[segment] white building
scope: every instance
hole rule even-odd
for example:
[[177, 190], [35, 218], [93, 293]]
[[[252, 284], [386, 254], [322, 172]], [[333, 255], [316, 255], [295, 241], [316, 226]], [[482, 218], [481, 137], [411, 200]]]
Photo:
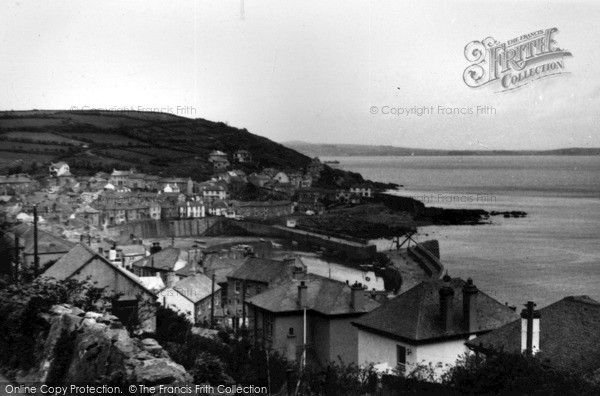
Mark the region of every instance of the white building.
[[444, 280], [426, 281], [405, 292], [386, 304], [352, 323], [358, 328], [358, 354], [359, 364], [370, 363], [377, 363], [410, 371], [419, 364], [439, 366], [435, 374], [441, 375], [449, 365], [454, 365], [460, 356], [469, 351], [465, 342], [474, 337], [489, 332], [515, 320], [519, 317], [513, 310], [477, 289], [470, 280], [466, 282], [458, 278], [445, 277]]

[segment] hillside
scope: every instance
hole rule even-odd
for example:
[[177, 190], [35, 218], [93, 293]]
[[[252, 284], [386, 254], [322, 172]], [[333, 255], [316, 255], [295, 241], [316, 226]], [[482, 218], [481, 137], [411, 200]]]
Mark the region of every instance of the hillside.
[[551, 150], [450, 150], [424, 149], [390, 146], [383, 146], [347, 144], [324, 144], [310, 143], [298, 141], [283, 142], [288, 147], [292, 148], [308, 156], [420, 156], [490, 156], [525, 155], [529, 156], [534, 155], [600, 155], [600, 148], [567, 148]]
[[273, 167], [284, 170], [305, 168], [310, 158], [271, 140], [225, 124], [201, 119], [190, 119], [163, 113], [149, 113], [129, 111], [34, 111], [10, 111], [0, 112], [0, 168], [5, 171], [46, 172], [45, 165], [52, 161], [64, 160], [69, 163], [74, 173], [78, 175], [93, 174], [99, 170], [110, 171], [114, 168], [125, 169], [135, 167], [138, 171], [166, 176], [191, 177], [196, 180], [204, 180], [214, 173], [212, 164], [208, 162], [208, 154], [214, 150], [221, 150], [231, 155], [238, 149], [246, 149], [252, 153], [254, 162], [240, 167], [249, 172], [267, 167]]

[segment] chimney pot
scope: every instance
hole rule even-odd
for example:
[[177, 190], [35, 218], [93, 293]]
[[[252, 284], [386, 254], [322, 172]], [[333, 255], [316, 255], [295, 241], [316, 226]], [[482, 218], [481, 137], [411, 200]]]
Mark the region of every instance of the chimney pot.
[[301, 281], [299, 286], [298, 287], [298, 302], [301, 308], [306, 308], [307, 304], [307, 287], [304, 281]]
[[473, 280], [469, 278], [466, 283], [462, 290], [463, 296], [463, 315], [466, 329], [469, 333], [473, 333], [477, 331], [478, 327], [477, 320], [477, 304], [478, 288], [473, 284]]
[[454, 309], [454, 295], [455, 293], [453, 288], [449, 286], [444, 286], [439, 290], [440, 300], [440, 313], [442, 325], [444, 331], [448, 331], [452, 328]]
[[535, 355], [540, 350], [540, 312], [533, 308], [537, 305], [530, 300], [526, 305], [527, 308], [522, 310], [521, 315], [521, 350], [529, 355]]
[[363, 289], [361, 284], [359, 283], [355, 283], [351, 288], [351, 308], [356, 311], [362, 311], [364, 308], [364, 289]]

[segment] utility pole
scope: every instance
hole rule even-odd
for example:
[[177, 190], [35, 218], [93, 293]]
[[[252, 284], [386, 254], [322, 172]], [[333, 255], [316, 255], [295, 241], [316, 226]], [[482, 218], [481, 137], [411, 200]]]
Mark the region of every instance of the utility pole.
[[34, 260], [33, 271], [34, 277], [38, 277], [37, 276], [39, 272], [39, 267], [40, 263], [39, 263], [38, 240], [38, 224], [37, 205], [34, 205], [33, 209], [34, 221], [33, 219], [34, 225]]
[[15, 284], [18, 284], [19, 278], [19, 274], [20, 254], [19, 237], [15, 233], [14, 238], [14, 260], [13, 279]]
[[215, 301], [214, 295], [215, 291], [215, 273], [213, 273], [212, 278], [212, 283], [211, 302], [210, 322], [210, 326], [213, 327], [214, 325], [214, 315], [215, 305], [214, 307]]

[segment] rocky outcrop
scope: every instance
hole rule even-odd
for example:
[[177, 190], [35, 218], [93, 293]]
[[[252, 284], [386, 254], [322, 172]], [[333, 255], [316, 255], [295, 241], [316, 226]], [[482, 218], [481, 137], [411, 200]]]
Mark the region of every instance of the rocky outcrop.
[[136, 384], [154, 385], [192, 382], [192, 378], [181, 365], [175, 363], [155, 340], [148, 338], [140, 340], [131, 338], [127, 331], [115, 316], [84, 311], [67, 305], [56, 305], [48, 313], [43, 315], [42, 319], [48, 322], [49, 330], [46, 334], [38, 334], [36, 342], [39, 353], [39, 362], [36, 368], [28, 373], [19, 376], [18, 382], [27, 383], [33, 382], [54, 383], [99, 383], [117, 385]]

